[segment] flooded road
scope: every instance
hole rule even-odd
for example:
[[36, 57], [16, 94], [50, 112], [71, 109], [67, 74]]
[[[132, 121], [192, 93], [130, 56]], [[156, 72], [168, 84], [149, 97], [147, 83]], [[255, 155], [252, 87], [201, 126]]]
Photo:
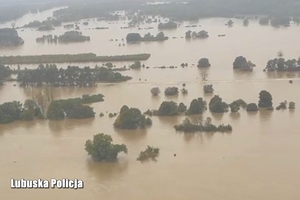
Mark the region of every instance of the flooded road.
[[[1, 199], [27, 200], [38, 199], [50, 200], [54, 199], [95, 200], [100, 198], [110, 200], [136, 200], [195, 199], [218, 200], [265, 200], [300, 199], [300, 194], [298, 190], [300, 169], [300, 162], [298, 155], [300, 150], [299, 117], [300, 96], [297, 91], [300, 86], [299, 74], [295, 73], [294, 84], [289, 84], [287, 74], [268, 74], [262, 71], [268, 59], [274, 58], [280, 49], [285, 53], [285, 58], [296, 58], [300, 55], [297, 46], [300, 28], [295, 26], [277, 29], [259, 26], [257, 22], [251, 21], [249, 27], [242, 27], [242, 21], [236, 20], [234, 26], [230, 28], [223, 26], [227, 19], [205, 19], [198, 22], [203, 26], [194, 30], [206, 29], [211, 37], [204, 40], [186, 41], [180, 38], [189, 28], [182, 28], [164, 33], [171, 38], [163, 43], [144, 43], [137, 45], [118, 46], [118, 42], [108, 42], [112, 38], [125, 38], [127, 33], [135, 30], [120, 29], [121, 24], [111, 24], [109, 30], [82, 30], [83, 34], [91, 36], [91, 42], [66, 45], [35, 44], [35, 38], [46, 33], [27, 30], [18, 33], [25, 41], [25, 46], [13, 49], [1, 49], [0, 54], [9, 55], [24, 55], [92, 52], [101, 55], [111, 55], [147, 52], [152, 55], [148, 61], [142, 62], [151, 69], [133, 70], [121, 73], [133, 76], [133, 80], [125, 83], [111, 84], [100, 84], [94, 88], [53, 88], [54, 99], [76, 97], [86, 94], [103, 93], [106, 101], [92, 104], [96, 113], [95, 119], [80, 120], [20, 122], [7, 125], [0, 125], [0, 168], [2, 172], [0, 182]], [[213, 115], [206, 110], [204, 117], [211, 116], [215, 124], [231, 124], [234, 131], [230, 134], [181, 134], [175, 132], [173, 126], [181, 122], [184, 117], [152, 117], [153, 126], [147, 130], [127, 131], [115, 130], [112, 125], [115, 118], [109, 118], [107, 113], [116, 112], [125, 104], [131, 107], [136, 107], [143, 111], [158, 108], [162, 101], [171, 100], [188, 104], [195, 98], [204, 97], [208, 102], [212, 96], [203, 95], [203, 87], [206, 83], [212, 83], [216, 93], [229, 103], [240, 98], [249, 103], [258, 101], [258, 94], [262, 89], [272, 93], [274, 106], [285, 100], [296, 102], [296, 111], [261, 111], [255, 114], [248, 114], [244, 109], [238, 114]], [[118, 163], [92, 163], [84, 150], [85, 141], [92, 138], [98, 132], [112, 135], [114, 143], [125, 143], [130, 153], [119, 155]], [[80, 190], [10, 190], [10, 178], [38, 179], [65, 178], [83, 180], [85, 189]], [[10, 82], [0, 88], [0, 103], [15, 100], [23, 101], [32, 97], [32, 90], [12, 86], [16, 83]], [[157, 86], [163, 91], [166, 87], [175, 86], [181, 88], [184, 82], [189, 94], [170, 98], [162, 94], [155, 98], [151, 96], [150, 89]], [[241, 54], [257, 65], [252, 74], [232, 72], [232, 62]], [[139, 163], [136, 159], [141, 151], [148, 145], [159, 147], [161, 152], [157, 162]], [[200, 57], [209, 57], [212, 67], [208, 70], [209, 76], [207, 82], [202, 82], [200, 70], [195, 66]], [[178, 69], [156, 69], [152, 67], [178, 65]], [[59, 28], [52, 34], [62, 34], [65, 30]], [[182, 62], [190, 64], [187, 69], [179, 66]], [[102, 119], [97, 116], [102, 112], [106, 114]], [[225, 33], [226, 37], [220, 38], [216, 35]], [[120, 66], [129, 63], [116, 63]]]

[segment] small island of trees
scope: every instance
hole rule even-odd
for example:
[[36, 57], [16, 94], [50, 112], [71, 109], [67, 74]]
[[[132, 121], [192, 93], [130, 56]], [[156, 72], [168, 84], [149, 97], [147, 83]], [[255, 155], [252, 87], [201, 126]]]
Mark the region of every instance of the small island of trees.
[[36, 39], [36, 42], [41, 43], [46, 43], [44, 42], [53, 43], [68, 43], [83, 42], [90, 41], [90, 37], [88, 36], [83, 36], [81, 32], [75, 31], [68, 31], [63, 34], [64, 35], [56, 36], [56, 35], [54, 36], [50, 34], [51, 35], [45, 35], [41, 37]]
[[222, 101], [222, 97], [221, 99], [218, 95], [216, 95], [210, 100], [209, 105], [209, 110], [214, 113], [221, 113], [228, 112], [228, 106], [229, 108], [228, 104]]
[[198, 65], [196, 65], [200, 68], [207, 68], [211, 66], [209, 62], [209, 59], [207, 58], [202, 58], [198, 61]]
[[97, 56], [96, 54], [90, 53], [84, 53], [82, 54], [63, 54], [45, 55], [23, 56], [0, 56], [0, 63], [5, 64], [30, 64], [51, 63], [62, 63], [83, 62], [105, 62], [126, 61], [137, 61], [146, 60], [150, 58], [151, 54], [140, 54], [126, 55], [104, 56]]
[[119, 114], [117, 118], [114, 123], [114, 127], [116, 128], [123, 129], [133, 129], [142, 128], [142, 129], [152, 125], [152, 121], [150, 118], [146, 118], [141, 112], [139, 109], [135, 108], [129, 108], [128, 106], [124, 105], [121, 109]]
[[178, 95], [179, 91], [177, 87], [170, 87], [166, 88], [164, 92], [166, 96], [171, 96]]
[[185, 34], [185, 38], [187, 39], [196, 38], [208, 38], [209, 36], [207, 31], [203, 30], [199, 31], [198, 33], [194, 31], [193, 32], [189, 30], [189, 32], [188, 30]]
[[222, 124], [218, 126], [212, 124], [212, 122], [211, 118], [207, 117], [204, 121], [200, 118], [197, 123], [193, 123], [187, 118], [185, 118], [182, 123], [183, 124], [175, 125], [174, 127], [176, 131], [181, 132], [187, 133], [202, 132], [231, 132], [232, 130], [232, 126], [230, 125], [226, 125]]
[[248, 60], [244, 57], [242, 56], [240, 56], [236, 58], [233, 64], [233, 69], [238, 69], [242, 71], [253, 71], [253, 67], [257, 66], [250, 61], [246, 61]]
[[55, 30], [55, 28], [49, 25], [43, 25], [45, 26], [41, 26], [36, 30], [39, 31], [50, 31]]
[[90, 155], [94, 161], [98, 162], [103, 161], [112, 161], [116, 160], [119, 153], [123, 152], [127, 154], [128, 152], [126, 145], [122, 144], [114, 144], [112, 143], [113, 141], [111, 136], [103, 133], [99, 133], [99, 134], [94, 135], [93, 140], [87, 140], [85, 144], [85, 150], [87, 151], [88, 155]]
[[163, 29], [161, 30], [166, 29], [175, 29], [179, 26], [175, 23], [176, 22], [170, 21], [166, 23], [159, 23], [158, 25], [158, 29]]
[[8, 66], [0, 65], [0, 86], [4, 84], [3, 83], [5, 80], [6, 79], [11, 75], [12, 71]]
[[156, 148], [151, 146], [147, 146], [147, 148], [143, 151], [141, 151], [138, 158], [137, 159], [137, 160], [142, 162], [150, 159], [154, 161], [156, 161], [156, 159], [159, 155], [159, 148]]
[[161, 32], [159, 33], [155, 36], [154, 36], [149, 33], [145, 34], [144, 37], [140, 37], [142, 36], [138, 33], [129, 33], [126, 37], [126, 41], [129, 43], [144, 42], [159, 41], [163, 41], [168, 40], [168, 37], [163, 34], [165, 33]]
[[100, 67], [90, 68], [91, 67], [80, 68], [77, 66], [69, 66], [65, 69], [60, 68], [59, 70], [56, 65], [50, 65], [46, 64], [46, 66], [41, 63], [37, 69], [30, 69], [20, 70], [18, 73], [17, 80], [20, 84], [21, 87], [35, 87], [33, 86], [39, 87], [43, 85], [61, 86], [74, 87], [74, 86], [81, 87], [89, 87], [96, 86], [97, 82], [119, 82], [126, 81], [131, 79], [132, 77], [124, 76], [118, 72], [115, 72], [110, 69], [104, 67]]
[[[0, 29], [0, 47], [10, 47], [19, 46], [24, 44], [24, 40], [20, 37], [19, 38], [17, 30], [10, 28], [4, 28]], [[0, 63], [5, 64], [7, 63], [2, 63], [2, 62]]]
[[207, 85], [204, 85], [203, 89], [204, 93], [209, 94], [213, 93], [214, 92], [213, 85], [211, 84]]
[[[298, 60], [294, 59], [286, 60], [283, 58], [276, 58], [268, 61], [265, 69], [263, 70], [266, 71], [270, 71], [268, 72], [277, 71], [300, 71], [300, 57]], [[282, 55], [283, 55], [282, 51], [281, 54]]]

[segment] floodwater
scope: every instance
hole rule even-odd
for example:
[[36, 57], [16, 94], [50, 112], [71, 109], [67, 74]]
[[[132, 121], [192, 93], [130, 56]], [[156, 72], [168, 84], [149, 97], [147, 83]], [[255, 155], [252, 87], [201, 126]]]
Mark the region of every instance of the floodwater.
[[[250, 21], [249, 27], [244, 27], [239, 19], [231, 29], [223, 25], [228, 19], [205, 19], [198, 22], [203, 27], [190, 29], [199, 31], [205, 28], [210, 34], [209, 39], [188, 41], [180, 38], [188, 29], [183, 27], [174, 31], [164, 31], [170, 39], [162, 43], [144, 43], [137, 45], [118, 46], [118, 42], [109, 42], [109, 39], [125, 38], [127, 33], [138, 30], [120, 29], [121, 24], [109, 24], [110, 30], [87, 30], [82, 26], [82, 34], [91, 36], [91, 42], [66, 45], [35, 44], [35, 38], [44, 34], [28, 29], [18, 34], [25, 40], [25, 45], [18, 48], [0, 50], [0, 54], [9, 55], [49, 54], [93, 52], [99, 55], [110, 55], [148, 52], [152, 54], [151, 58], [143, 63], [151, 68], [134, 71], [123, 72], [134, 77], [132, 81], [116, 84], [100, 84], [94, 88], [53, 88], [53, 94], [55, 99], [81, 96], [83, 94], [103, 93], [106, 101], [92, 104], [98, 116], [100, 112], [104, 112], [106, 117], [82, 120], [20, 122], [0, 126], [0, 156], [2, 160], [0, 167], [2, 172], [0, 182], [1, 199], [27, 200], [36, 199], [55, 199], [94, 200], [98, 199], [115, 200], [159, 200], [172, 199], [176, 200], [191, 199], [222, 200], [266, 200], [299, 199], [300, 169], [299, 153], [300, 149], [299, 120], [300, 115], [298, 111], [261, 111], [250, 115], [243, 110], [238, 114], [211, 115], [208, 111], [203, 117], [211, 116], [215, 124], [231, 124], [234, 131], [230, 134], [181, 134], [174, 131], [173, 126], [181, 122], [184, 117], [152, 117], [153, 126], [146, 130], [128, 131], [114, 130], [113, 126], [114, 118], [108, 118], [108, 112], [118, 112], [123, 104], [143, 110], [158, 108], [162, 101], [169, 100], [189, 104], [192, 99], [203, 96], [208, 102], [211, 96], [204, 96], [202, 88], [206, 83], [201, 80], [201, 72], [194, 66], [201, 57], [208, 57], [212, 65], [208, 71], [209, 75], [207, 83], [213, 83], [216, 93], [228, 102], [241, 98], [248, 102], [258, 102], [258, 92], [264, 89], [272, 93], [274, 106], [285, 100], [296, 102], [296, 108], [300, 103], [300, 96], [297, 91], [300, 86], [299, 74], [274, 73], [268, 74], [262, 71], [268, 59], [274, 58], [280, 49], [284, 52], [286, 58], [297, 58], [299, 54], [297, 47], [300, 28], [295, 26], [277, 29], [258, 25], [257, 21]], [[111, 134], [115, 143], [125, 143], [130, 153], [119, 155], [119, 162], [94, 164], [83, 149], [85, 141], [92, 138], [95, 133]], [[10, 178], [21, 179], [79, 178], [83, 180], [85, 188], [81, 190], [42, 190], [10, 190]], [[0, 103], [15, 100], [23, 101], [32, 97], [34, 91], [12, 86], [16, 83], [6, 83], [0, 90]], [[155, 98], [150, 96], [151, 87], [160, 87], [162, 91], [169, 86], [177, 86], [181, 88], [182, 82], [187, 84], [188, 94], [170, 98], [163, 95]], [[252, 73], [238, 73], [232, 71], [232, 63], [235, 57], [240, 55], [245, 56], [257, 65]], [[140, 163], [136, 161], [138, 154], [148, 145], [159, 147], [161, 152], [157, 162]], [[189, 68], [165, 69], [155, 69], [154, 66], [171, 65], [179, 66], [183, 61], [189, 64]], [[62, 34], [64, 30], [58, 29], [51, 34]], [[288, 81], [293, 74], [294, 83], [289, 85]], [[227, 34], [222, 38], [216, 37], [219, 34]], [[115, 63], [120, 66], [129, 63]], [[150, 32], [157, 33], [157, 29]]]

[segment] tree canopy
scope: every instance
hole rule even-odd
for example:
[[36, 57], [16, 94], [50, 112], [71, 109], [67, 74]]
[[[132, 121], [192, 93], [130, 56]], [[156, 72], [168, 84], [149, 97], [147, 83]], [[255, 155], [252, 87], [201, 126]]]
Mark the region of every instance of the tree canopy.
[[121, 109], [119, 114], [117, 118], [114, 123], [114, 127], [116, 128], [125, 129], [130, 129], [145, 128], [152, 125], [152, 121], [150, 118], [146, 118], [141, 112], [139, 109], [135, 108], [130, 108], [127, 106], [123, 106]]
[[205, 101], [201, 98], [197, 98], [199, 99], [193, 99], [191, 103], [190, 102], [190, 106], [187, 111], [186, 114], [189, 115], [202, 114], [206, 109], [206, 105], [207, 105], [206, 101]]
[[243, 71], [253, 71], [253, 67], [257, 66], [250, 61], [246, 61], [248, 60], [244, 57], [242, 56], [240, 56], [236, 58], [233, 64], [233, 68], [235, 69], [239, 69]]
[[209, 105], [209, 110], [214, 113], [223, 113], [228, 111], [228, 104], [222, 101], [222, 97], [221, 99], [218, 95], [216, 95], [210, 100]]
[[127, 154], [128, 150], [125, 144], [112, 144], [113, 141], [111, 136], [103, 133], [99, 133], [99, 134], [94, 135], [93, 140], [87, 140], [85, 144], [85, 150], [87, 151], [88, 155], [92, 155], [91, 156], [94, 161], [111, 161], [115, 160], [120, 152], [123, 152]]
[[268, 91], [264, 90], [262, 90], [259, 94], [259, 99], [258, 106], [261, 108], [265, 108], [272, 107], [273, 103], [272, 102], [272, 96]]
[[92, 68], [88, 67], [80, 68], [77, 66], [68, 66], [66, 70], [62, 68], [58, 69], [56, 65], [51, 65], [45, 64], [47, 65], [40, 64], [37, 69], [32, 69], [23, 70], [19, 71], [17, 79], [22, 87], [35, 86], [39, 87], [45, 84], [55, 86], [67, 86], [74, 87], [72, 86], [83, 87], [90, 87], [95, 86], [97, 82], [117, 82], [126, 81], [131, 79], [131, 77], [125, 76], [119, 73], [107, 68], [103, 67], [98, 67]]
[[201, 58], [198, 62], [198, 65], [196, 65], [200, 68], [206, 68], [211, 66], [209, 62], [209, 59], [205, 58]]

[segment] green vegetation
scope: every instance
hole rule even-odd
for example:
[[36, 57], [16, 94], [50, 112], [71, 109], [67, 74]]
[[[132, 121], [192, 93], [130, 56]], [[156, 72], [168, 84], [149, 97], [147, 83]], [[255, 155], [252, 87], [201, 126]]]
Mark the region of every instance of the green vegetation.
[[114, 123], [114, 127], [116, 128], [123, 129], [131, 129], [144, 128], [152, 125], [152, 122], [150, 118], [146, 118], [141, 112], [139, 109], [135, 108], [129, 108], [129, 107], [125, 105], [121, 108], [119, 116], [117, 118]]
[[295, 102], [289, 102], [289, 107], [288, 108], [292, 110], [295, 109]]
[[[300, 57], [297, 61], [296, 59], [286, 60], [283, 58], [276, 58], [268, 61], [266, 66], [265, 70], [270, 71], [300, 71]], [[283, 53], [280, 54], [283, 55]]]
[[218, 126], [215, 125], [211, 123], [212, 119], [208, 117], [204, 122], [201, 118], [197, 123], [193, 123], [187, 118], [185, 118], [182, 123], [183, 124], [175, 125], [174, 127], [176, 131], [187, 133], [202, 132], [231, 132], [232, 130], [232, 126], [230, 125], [226, 125], [222, 124]]
[[179, 114], [179, 109], [177, 103], [173, 101], [166, 101], [162, 102], [158, 110], [157, 115], [160, 116], [174, 116]]
[[38, 87], [43, 85], [43, 84], [55, 86], [80, 87], [90, 87], [95, 86], [97, 82], [119, 82], [126, 81], [131, 79], [132, 77], [124, 76], [119, 73], [103, 67], [89, 68], [91, 67], [80, 68], [77, 66], [69, 66], [65, 69], [60, 68], [59, 70], [56, 65], [50, 65], [46, 64], [46, 66], [41, 64], [37, 69], [32, 69], [22, 70], [18, 72], [17, 82], [19, 80], [21, 88], [22, 87], [34, 86]]
[[166, 88], [164, 92], [166, 96], [171, 96], [176, 95], [180, 92], [179, 91], [177, 87], [169, 87], [167, 88]]
[[36, 42], [41, 43], [46, 43], [44, 42], [53, 43], [70, 43], [81, 42], [90, 41], [90, 37], [88, 36], [83, 36], [81, 32], [75, 31], [67, 31], [69, 32], [65, 32], [63, 35], [57, 36], [56, 35], [54, 36], [50, 34], [51, 35], [45, 35], [41, 37], [36, 39]]
[[12, 71], [8, 66], [5, 66], [0, 64], [0, 86], [3, 85], [3, 81], [11, 75]]
[[158, 25], [158, 29], [162, 29], [160, 30], [165, 29], [176, 29], [177, 28], [177, 24], [175, 22], [171, 21], [170, 21], [166, 23], [159, 23]]
[[240, 56], [236, 58], [233, 64], [233, 68], [236, 69], [240, 69], [242, 71], [253, 71], [253, 67], [257, 66], [250, 61], [246, 61], [248, 60], [245, 58], [246, 57]]
[[247, 106], [246, 111], [249, 112], [257, 112], [259, 109], [257, 105], [258, 104], [253, 103], [249, 103]]
[[212, 17], [233, 17], [237, 15], [244, 17], [243, 15], [253, 15], [276, 16], [299, 16], [299, 8], [297, 0], [293, 0], [285, 2], [284, 1], [284, 5], [277, 1], [271, 0], [258, 1], [248, 0], [239, 1], [241, 0], [228, 0], [225, 5], [223, 0], [215, 0], [213, 1], [191, 1], [186, 4], [181, 4], [176, 1], [169, 4], [155, 5], [142, 6], [139, 8], [141, 15], [158, 15], [180, 21], [187, 20], [198, 20], [199, 18]]
[[246, 19], [244, 19], [243, 24], [244, 26], [248, 26], [249, 25], [249, 21], [246, 17]]
[[216, 95], [210, 100], [209, 105], [209, 110], [214, 113], [223, 113], [228, 111], [228, 104], [222, 101], [222, 97], [221, 99], [218, 95]]
[[41, 26], [36, 30], [39, 31], [50, 31], [55, 30], [54, 27], [53, 27], [49, 25], [43, 25], [45, 26]]
[[156, 159], [159, 155], [159, 148], [155, 148], [151, 146], [147, 146], [147, 148], [143, 151], [141, 151], [138, 158], [136, 159], [139, 161], [144, 161], [149, 159], [153, 159], [151, 160], [156, 161]]
[[261, 108], [265, 108], [272, 107], [273, 103], [272, 102], [272, 96], [268, 91], [264, 90], [262, 90], [259, 94], [259, 98], [258, 107]]
[[24, 56], [1, 56], [0, 59], [0, 63], [5, 64], [30, 64], [51, 63], [62, 63], [83, 62], [103, 62], [124, 61], [131, 61], [146, 60], [150, 58], [150, 54], [143, 54], [127, 55], [105, 56], [97, 56], [96, 54], [90, 53], [86, 53], [82, 54], [72, 54], [74, 55], [68, 54], [46, 55]]
[[279, 104], [280, 105], [276, 107], [276, 110], [282, 110], [280, 109], [286, 110], [287, 108], [287, 102], [285, 101], [286, 102], [282, 102]]
[[154, 96], [158, 96], [160, 93], [161, 92], [159, 88], [157, 87], [155, 87], [151, 89], [151, 94]]
[[180, 102], [182, 103], [179, 103], [178, 109], [178, 113], [185, 113], [187, 111], [187, 107], [184, 103]]
[[94, 112], [92, 107], [84, 105], [82, 105], [84, 101], [85, 102], [94, 102], [97, 100], [97, 96], [91, 97], [84, 98], [84, 95], [82, 99], [80, 99], [80, 98], [60, 100], [52, 100], [50, 104], [47, 111], [47, 118], [50, 120], [61, 120], [66, 118], [73, 119], [80, 119], [91, 118], [95, 117], [95, 112]]
[[163, 41], [168, 40], [168, 37], [164, 35], [164, 33], [163, 32], [159, 32], [156, 36], [154, 36], [149, 33], [145, 34], [144, 37], [140, 37], [142, 36], [138, 33], [131, 33], [127, 34], [126, 39], [126, 40], [128, 43], [143, 42], [159, 41]]
[[140, 69], [142, 66], [140, 61], [135, 61], [131, 66], [130, 64], [130, 68], [133, 69]]
[[247, 103], [243, 100], [241, 99], [237, 99], [239, 100], [234, 101], [230, 104], [229, 105], [230, 108], [232, 113], [238, 112], [240, 109], [240, 107], [245, 108], [247, 107]]
[[188, 30], [185, 34], [185, 38], [188, 39], [195, 38], [193, 39], [198, 38], [205, 38], [209, 37], [208, 32], [204, 30], [199, 31], [198, 33], [194, 31], [193, 32], [189, 30], [189, 32]]
[[190, 102], [190, 107], [188, 109], [186, 113], [186, 115], [191, 115], [202, 114], [207, 108], [207, 102], [202, 99], [203, 98], [199, 98], [197, 99], [193, 99], [191, 103]]
[[211, 84], [209, 85], [205, 85], [203, 88], [204, 93], [213, 93], [214, 92], [213, 85]]
[[264, 17], [260, 19], [259, 22], [260, 25], [269, 25], [270, 21], [269, 17]]
[[48, 26], [53, 27], [60, 26], [62, 25], [61, 21], [53, 19], [48, 19], [46, 20], [41, 22], [36, 20], [29, 23], [23, 26], [22, 28], [39, 28], [43, 26]]
[[[24, 42], [24, 40], [18, 36], [18, 32], [14, 29], [10, 28], [4, 28], [0, 29], [0, 47], [10, 47], [19, 46], [23, 44]], [[0, 62], [0, 63], [5, 64], [7, 63], [4, 63]]]
[[0, 124], [4, 124], [11, 123], [18, 120], [29, 121], [33, 120], [36, 118], [42, 119], [43, 117], [39, 107], [35, 101], [31, 100], [26, 100], [23, 106], [19, 101], [8, 102], [1, 104], [0, 105]]
[[101, 133], [94, 135], [93, 140], [87, 140], [85, 144], [85, 150], [87, 151], [88, 155], [92, 155], [91, 156], [94, 161], [113, 161], [118, 158], [117, 157], [119, 153], [123, 152], [127, 154], [128, 152], [126, 145], [122, 144], [112, 144], [113, 141], [111, 136]]
[[206, 68], [211, 66], [209, 62], [209, 59], [205, 58], [201, 58], [198, 62], [198, 65], [196, 65], [200, 68]]
[[290, 21], [293, 19], [287, 16], [273, 16], [270, 21], [271, 26], [277, 27], [282, 26], [286, 26], [286, 27], [290, 26]]
[[[128, 13], [126, 17], [131, 21], [130, 25], [134, 26], [142, 23], [151, 22], [159, 22], [156, 17], [154, 20], [151, 16], [160, 16], [178, 21], [191, 20], [198, 20], [199, 18], [210, 17], [233, 17], [238, 14], [242, 18], [246, 18], [242, 15], [249, 16], [249, 15], [256, 16], [274, 16], [282, 18], [282, 17], [289, 16], [295, 17], [300, 15], [299, 8], [297, 0], [291, 0], [283, 3], [272, 0], [257, 1], [249, 0], [228, 0], [225, 5], [223, 0], [216, 0], [212, 1], [189, 1], [188, 3], [184, 3], [177, 1], [173, 1], [169, 4], [151, 5], [145, 5], [145, 1], [117, 1], [106, 2], [100, 1], [87, 1], [84, 5], [80, 3], [72, 5], [65, 9], [58, 10], [53, 13], [54, 17], [65, 22], [89, 18], [99, 18], [99, 20], [119, 20], [125, 18], [117, 14], [111, 14], [117, 11], [124, 10]], [[173, 22], [168, 22], [170, 23], [160, 25], [160, 28], [175, 28], [178, 26]], [[152, 19], [148, 19], [150, 15]], [[6, 13], [10, 14], [7, 10]]]
[[181, 92], [183, 95], [188, 94], [188, 90], [186, 88], [182, 88], [181, 91]]

